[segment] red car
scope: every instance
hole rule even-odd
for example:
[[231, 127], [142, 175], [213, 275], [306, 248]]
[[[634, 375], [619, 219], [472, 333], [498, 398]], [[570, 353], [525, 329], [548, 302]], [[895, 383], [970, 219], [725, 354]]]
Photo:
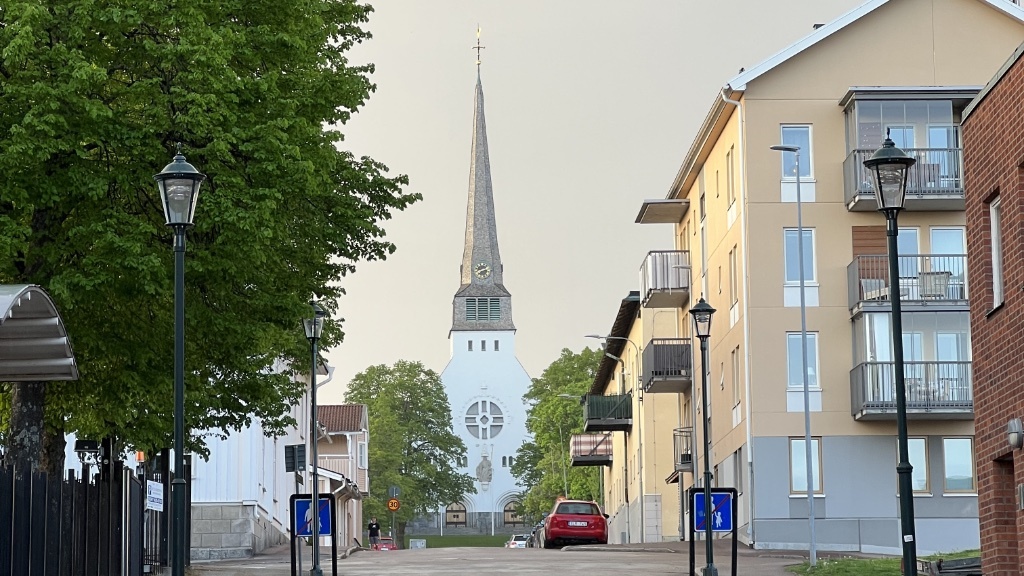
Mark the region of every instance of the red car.
[[594, 501], [570, 500], [561, 500], [556, 502], [552, 512], [545, 518], [543, 528], [539, 533], [543, 535], [542, 542], [544, 548], [552, 548], [568, 544], [607, 544], [607, 515], [603, 514], [599, 506]]
[[377, 550], [383, 551], [398, 550], [398, 547], [395, 541], [390, 537], [381, 537], [378, 546]]

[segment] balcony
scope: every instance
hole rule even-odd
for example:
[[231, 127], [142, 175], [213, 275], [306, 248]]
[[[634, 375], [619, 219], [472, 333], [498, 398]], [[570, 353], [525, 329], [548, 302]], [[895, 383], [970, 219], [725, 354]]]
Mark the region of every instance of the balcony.
[[610, 434], [573, 434], [571, 438], [570, 451], [572, 466], [605, 466], [612, 464], [612, 438]]
[[[955, 420], [971, 420], [974, 416], [971, 361], [905, 361], [904, 366], [906, 397], [906, 410], [908, 419]], [[852, 414], [855, 420], [896, 420], [895, 362], [865, 362], [855, 367], [851, 372]]]
[[644, 349], [642, 354], [643, 382], [644, 391], [650, 393], [683, 393], [689, 391], [692, 385], [692, 355], [691, 340], [687, 338], [655, 338], [650, 341]]
[[672, 251], [650, 251], [642, 264], [640, 271], [641, 294], [642, 304], [645, 308], [681, 308], [687, 304], [689, 299], [691, 270], [689, 256], [689, 251], [672, 250]]
[[[898, 257], [900, 301], [906, 311], [911, 311], [915, 306], [932, 310], [968, 311], [968, 289], [966, 281], [966, 256], [961, 254], [953, 255], [927, 255], [902, 255]], [[867, 310], [883, 308], [887, 310], [891, 307], [888, 256], [863, 255], [856, 257], [848, 267], [848, 290], [850, 311], [854, 315]]]
[[673, 444], [674, 448], [673, 455], [675, 461], [674, 466], [675, 471], [680, 472], [692, 472], [694, 468], [693, 455], [693, 427], [675, 428], [673, 435]]
[[[906, 148], [905, 152], [918, 161], [909, 169], [905, 203], [905, 209], [923, 211], [962, 211], [966, 208], [962, 173], [963, 148]], [[844, 162], [844, 176], [845, 202], [849, 211], [877, 211], [872, 176], [862, 162], [873, 155], [876, 149], [856, 149], [851, 152]]]
[[584, 432], [629, 431], [632, 426], [632, 394], [612, 395], [601, 395], [587, 394], [584, 401]]

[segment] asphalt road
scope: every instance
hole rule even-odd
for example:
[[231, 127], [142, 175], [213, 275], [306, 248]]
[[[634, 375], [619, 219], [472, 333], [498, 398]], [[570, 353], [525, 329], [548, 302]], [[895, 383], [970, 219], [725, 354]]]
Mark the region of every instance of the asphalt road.
[[[383, 576], [471, 574], [475, 576], [513, 574], [553, 574], [559, 576], [585, 575], [590, 576], [640, 574], [655, 576], [688, 574], [689, 556], [683, 542], [669, 547], [654, 545], [634, 545], [630, 548], [608, 547], [601, 549], [580, 548], [560, 550], [487, 548], [446, 548], [407, 550], [389, 552], [359, 551], [344, 559], [338, 559], [338, 574], [346, 576]], [[243, 561], [203, 563], [192, 564], [191, 574], [198, 576], [232, 576], [241, 575], [272, 576], [291, 576], [289, 557], [286, 550]], [[743, 576], [766, 575], [789, 575], [784, 566], [797, 563], [800, 559], [757, 553], [748, 549], [739, 557], [738, 574]], [[729, 576], [731, 572], [727, 547], [719, 547], [725, 542], [717, 542], [716, 558], [720, 576]], [[325, 576], [331, 576], [331, 561], [325, 555], [321, 561]], [[703, 567], [703, 554], [697, 557], [697, 575]], [[303, 567], [307, 576], [310, 565], [307, 557]]]

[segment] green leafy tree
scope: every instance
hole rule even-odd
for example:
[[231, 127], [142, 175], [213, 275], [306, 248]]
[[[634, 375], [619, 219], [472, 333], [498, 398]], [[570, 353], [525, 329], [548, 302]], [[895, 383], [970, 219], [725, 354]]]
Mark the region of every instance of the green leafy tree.
[[346, 393], [345, 402], [367, 404], [370, 427], [369, 457], [370, 496], [363, 501], [365, 519], [376, 515], [384, 527], [393, 516], [386, 508], [389, 487], [396, 486], [400, 489], [401, 508], [395, 515], [397, 541], [404, 539], [405, 527], [410, 519], [438, 511], [439, 507], [460, 500], [463, 494], [475, 492], [471, 476], [457, 471], [458, 461], [466, 455], [466, 446], [452, 429], [450, 405], [439, 375], [420, 363], [401, 360], [391, 366], [381, 365], [371, 366], [353, 378]]
[[563, 348], [559, 357], [547, 367], [539, 378], [534, 378], [524, 399], [528, 404], [527, 428], [533, 439], [518, 450], [512, 469], [525, 493], [520, 512], [527, 519], [536, 520], [549, 510], [558, 495], [570, 498], [597, 500], [599, 496], [599, 480], [600, 468], [570, 466], [570, 435], [583, 433], [583, 412], [578, 400], [590, 390], [603, 354], [603, 350], [586, 348], [577, 354]]
[[[189, 430], [235, 430], [258, 420], [272, 433], [292, 424], [285, 411], [302, 394], [302, 385], [273, 367], [281, 358], [306, 366], [308, 347], [299, 324], [314, 293], [331, 309], [342, 291], [337, 282], [361, 261], [385, 259], [396, 247], [385, 240], [382, 222], [420, 197], [403, 191], [405, 176], [389, 177], [385, 165], [342, 149], [342, 126], [373, 92], [372, 65], [351, 66], [346, 55], [353, 45], [370, 37], [364, 28], [372, 8], [353, 0], [60, 0], [6, 0], [0, 4], [0, 190], [0, 283], [39, 283], [53, 296], [68, 328], [82, 379], [73, 383], [19, 382], [1, 386], [4, 422], [21, 428], [7, 433], [9, 454], [34, 466], [62, 467], [39, 459], [42, 405], [48, 430], [60, 444], [51, 454], [62, 454], [64, 430], [90, 437], [117, 437], [126, 445], [146, 449], [169, 446], [172, 428], [173, 287], [172, 232], [165, 224], [153, 175], [169, 162], [178, 142], [189, 161], [207, 175], [188, 237], [186, 285], [186, 417]], [[328, 348], [341, 340], [340, 320], [329, 324], [321, 344]], [[190, 447], [203, 451], [202, 439], [192, 437]]]

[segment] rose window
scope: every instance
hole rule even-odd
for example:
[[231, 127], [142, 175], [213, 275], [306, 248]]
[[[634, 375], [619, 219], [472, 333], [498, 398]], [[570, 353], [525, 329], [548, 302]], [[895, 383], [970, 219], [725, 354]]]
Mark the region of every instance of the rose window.
[[487, 400], [482, 400], [473, 403], [466, 411], [465, 420], [466, 429], [476, 438], [483, 439], [491, 439], [499, 434], [504, 424], [503, 410], [495, 403]]

